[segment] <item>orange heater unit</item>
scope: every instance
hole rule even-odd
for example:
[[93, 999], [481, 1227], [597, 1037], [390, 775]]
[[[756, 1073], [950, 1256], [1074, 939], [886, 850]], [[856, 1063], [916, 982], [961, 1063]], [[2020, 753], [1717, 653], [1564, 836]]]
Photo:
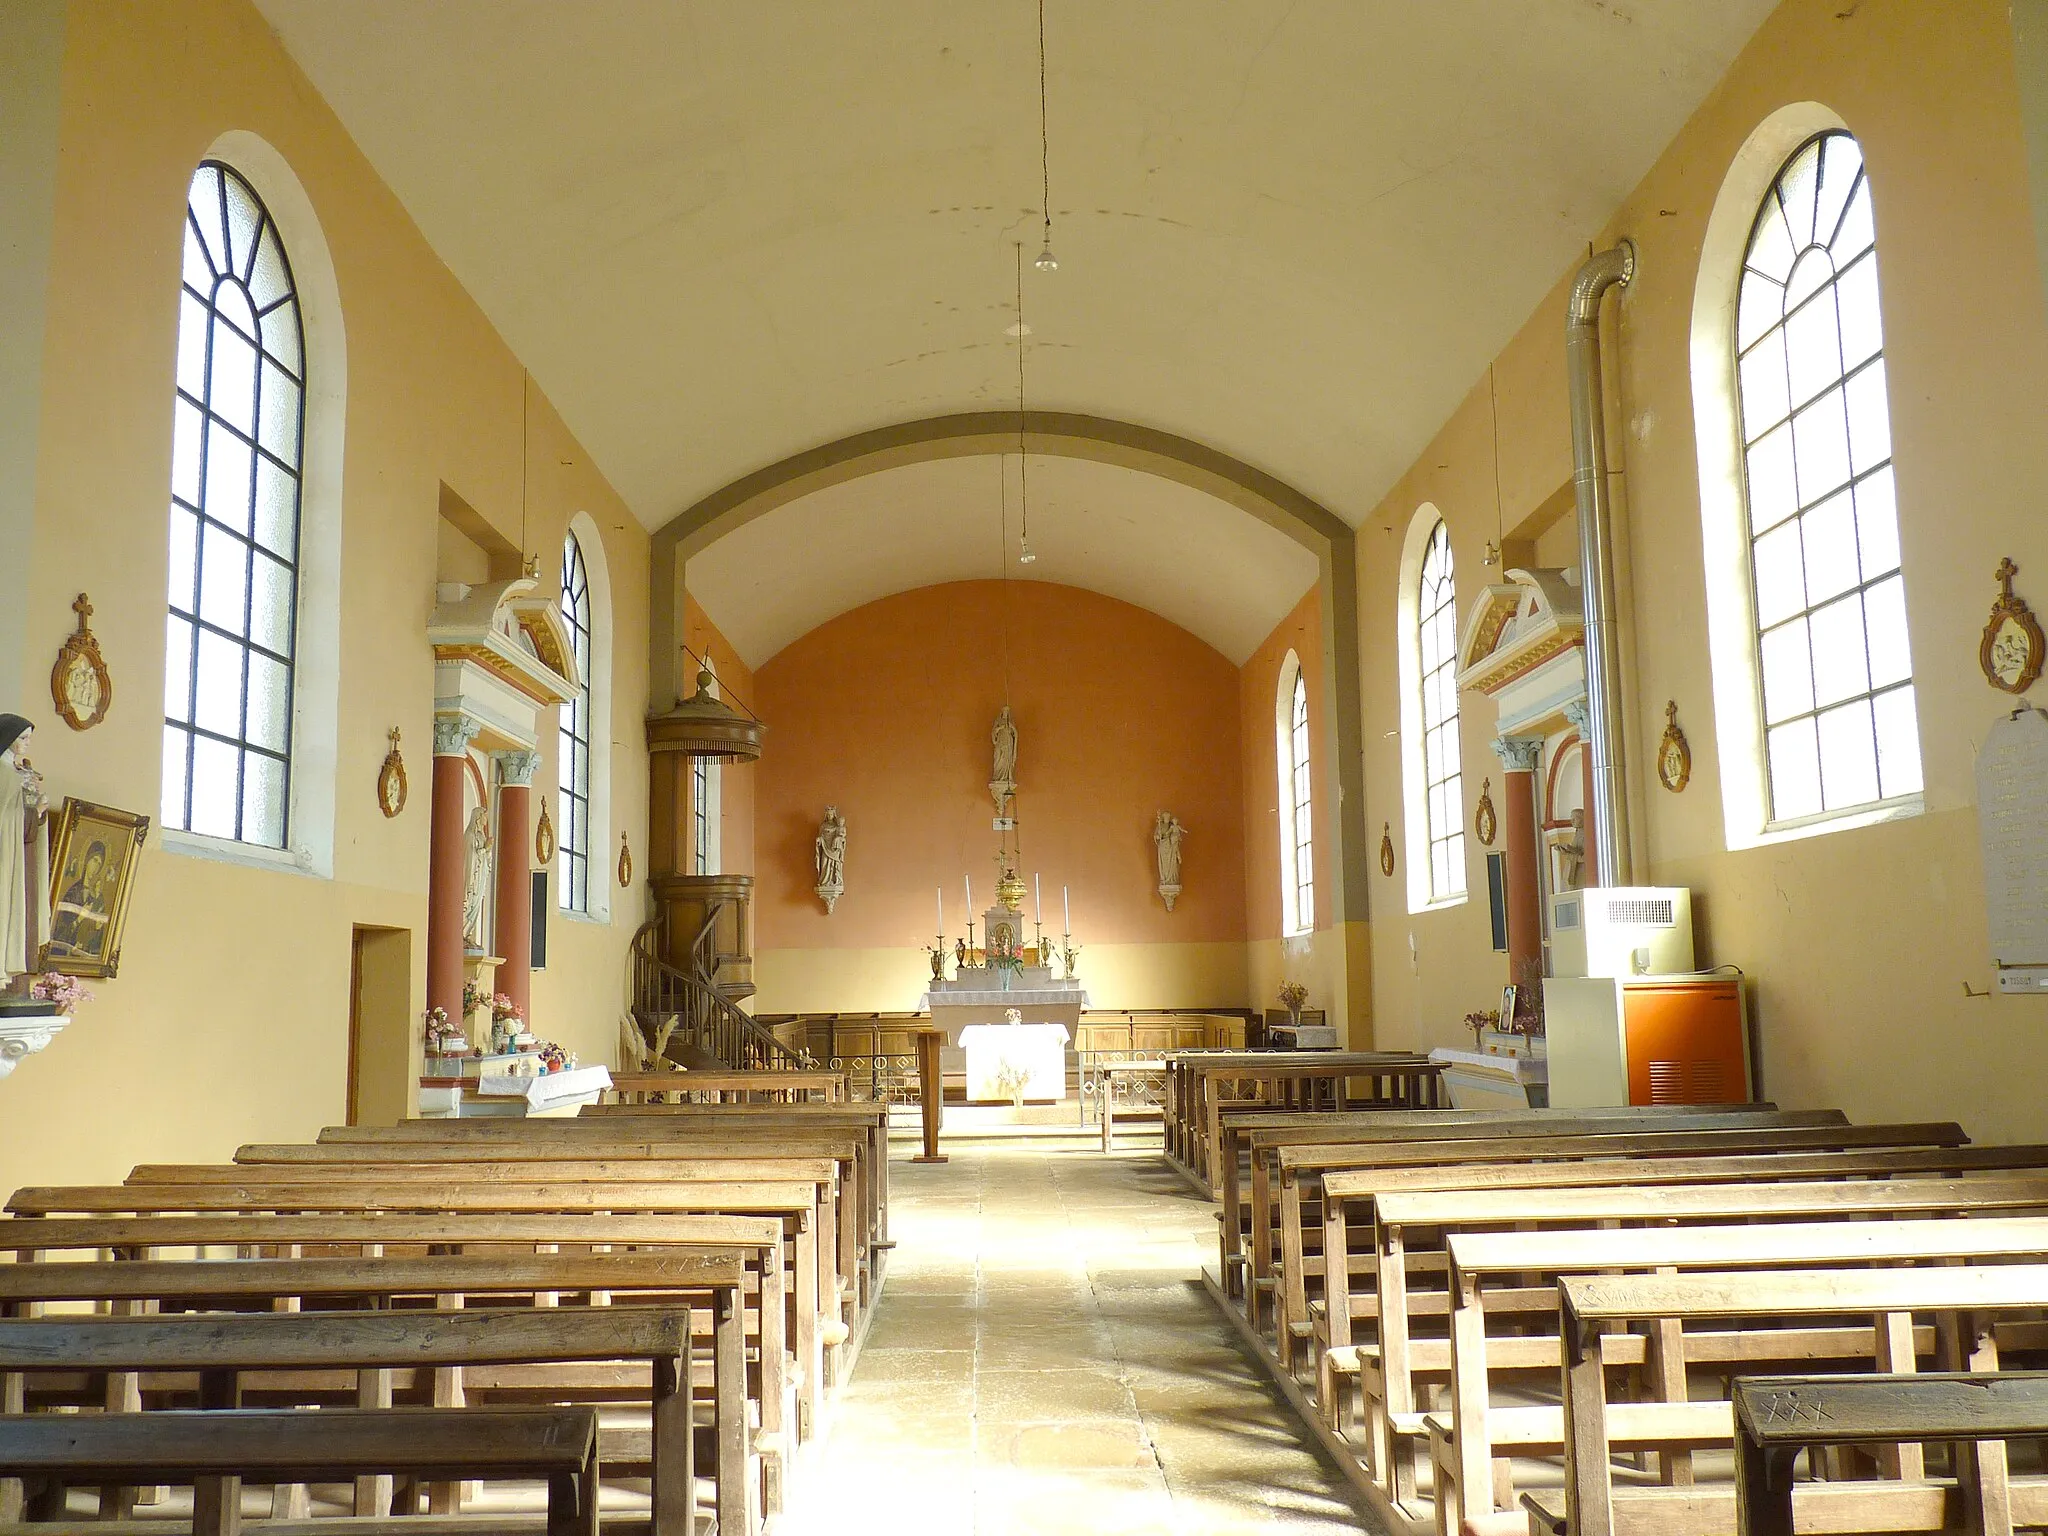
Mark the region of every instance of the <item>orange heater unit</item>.
[[1747, 1102], [1755, 1096], [1741, 978], [1717, 974], [1651, 977], [1550, 979], [1545, 985], [1550, 1105], [1560, 1107]]

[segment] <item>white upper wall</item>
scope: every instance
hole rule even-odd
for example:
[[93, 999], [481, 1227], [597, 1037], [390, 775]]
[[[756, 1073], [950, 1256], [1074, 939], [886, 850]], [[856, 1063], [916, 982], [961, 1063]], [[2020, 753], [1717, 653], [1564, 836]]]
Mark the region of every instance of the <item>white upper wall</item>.
[[[1014, 403], [1014, 245], [1038, 243], [1038, 81], [1034, 8], [913, 0], [885, 6], [678, 3], [674, 0], [511, 6], [499, 0], [257, 0], [286, 45], [641, 519], [654, 528], [733, 479], [812, 445], [903, 420]], [[1024, 272], [1033, 406], [1103, 415], [1189, 436], [1279, 476], [1356, 524], [1375, 505], [1717, 80], [1775, 0], [1550, 0], [1182, 0], [1171, 6], [1052, 4], [1047, 9], [1052, 210], [1058, 273]]]

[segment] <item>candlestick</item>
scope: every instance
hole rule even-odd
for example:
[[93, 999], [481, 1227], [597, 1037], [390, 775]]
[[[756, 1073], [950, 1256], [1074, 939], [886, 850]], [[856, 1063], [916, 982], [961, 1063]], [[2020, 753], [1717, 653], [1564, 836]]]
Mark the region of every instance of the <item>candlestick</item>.
[[1067, 887], [1063, 885], [1062, 890], [1063, 914], [1063, 931], [1071, 934], [1071, 917], [1069, 896]]

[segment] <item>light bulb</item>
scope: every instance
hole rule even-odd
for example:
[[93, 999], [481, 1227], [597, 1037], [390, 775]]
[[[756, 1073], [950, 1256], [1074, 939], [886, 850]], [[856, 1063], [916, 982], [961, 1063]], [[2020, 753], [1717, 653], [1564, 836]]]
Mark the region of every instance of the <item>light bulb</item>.
[[1058, 271], [1058, 262], [1051, 249], [1048, 237], [1033, 264], [1035, 269], [1045, 274]]
[[1036, 557], [1030, 548], [1027, 541], [1020, 539], [1020, 552], [1018, 558], [1019, 565], [1027, 565], [1035, 562]]

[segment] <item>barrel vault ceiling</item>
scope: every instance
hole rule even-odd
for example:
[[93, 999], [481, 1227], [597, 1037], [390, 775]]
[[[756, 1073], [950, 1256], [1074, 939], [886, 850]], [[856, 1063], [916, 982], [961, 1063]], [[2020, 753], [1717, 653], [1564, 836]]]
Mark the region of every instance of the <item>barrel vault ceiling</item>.
[[[1058, 272], [1031, 269], [1039, 238], [1038, 11], [1032, 0], [784, 0], [743, 5], [694, 0], [256, 0], [288, 49], [643, 522], [653, 529], [736, 478], [816, 444], [901, 421], [1016, 404], [1016, 248], [1022, 243], [1030, 405], [1124, 420], [1189, 437], [1286, 480], [1356, 526], [1719, 78], [1774, 0], [1174, 0], [1046, 0], [1051, 206]], [[1203, 636], [1233, 652], [1292, 578], [1239, 584], [1227, 562], [1187, 562], [1184, 495], [1136, 495], [1123, 471], [1075, 465], [1065, 487], [1078, 506], [1122, 504], [1132, 522], [1128, 571], [1090, 583], [1168, 614], [1232, 609]], [[959, 497], [839, 496], [832, 513], [888, 517], [889, 567], [853, 584], [805, 579], [814, 606], [763, 624], [759, 645], [854, 592], [948, 578], [946, 520], [965, 516]], [[734, 589], [770, 584], [788, 547], [755, 535]]]

